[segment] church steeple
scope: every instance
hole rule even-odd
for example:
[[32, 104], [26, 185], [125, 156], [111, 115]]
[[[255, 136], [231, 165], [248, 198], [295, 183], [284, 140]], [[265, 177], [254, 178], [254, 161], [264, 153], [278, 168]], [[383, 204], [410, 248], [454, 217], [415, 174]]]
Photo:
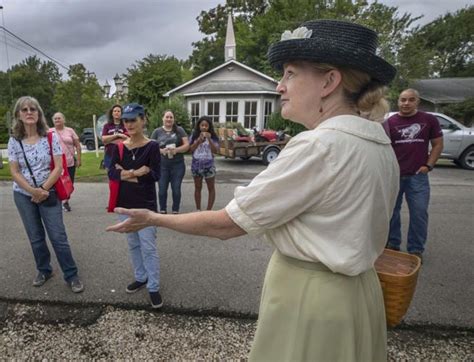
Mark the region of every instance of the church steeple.
[[235, 59], [236, 61], [236, 45], [233, 26], [232, 18], [230, 14], [228, 16], [227, 30], [226, 32], [225, 53], [225, 62], [230, 61], [228, 60]]

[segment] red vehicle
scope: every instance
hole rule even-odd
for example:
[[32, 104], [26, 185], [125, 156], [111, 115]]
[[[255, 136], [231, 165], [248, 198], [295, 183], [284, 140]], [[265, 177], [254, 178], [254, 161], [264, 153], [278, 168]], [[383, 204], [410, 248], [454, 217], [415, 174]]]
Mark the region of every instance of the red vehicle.
[[253, 130], [254, 134], [255, 142], [270, 142], [283, 141], [285, 138], [285, 132], [283, 131], [266, 130], [258, 131], [256, 127], [254, 127]]

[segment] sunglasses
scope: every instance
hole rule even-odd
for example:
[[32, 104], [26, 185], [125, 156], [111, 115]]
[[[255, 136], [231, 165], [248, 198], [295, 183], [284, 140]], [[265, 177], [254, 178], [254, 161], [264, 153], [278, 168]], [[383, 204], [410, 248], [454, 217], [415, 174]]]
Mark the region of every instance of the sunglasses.
[[25, 107], [20, 110], [22, 113], [26, 113], [31, 112], [29, 113], [34, 113], [38, 111], [37, 108], [33, 107]]
[[123, 119], [123, 122], [126, 123], [135, 123], [137, 120], [137, 118], [132, 118], [134, 119]]

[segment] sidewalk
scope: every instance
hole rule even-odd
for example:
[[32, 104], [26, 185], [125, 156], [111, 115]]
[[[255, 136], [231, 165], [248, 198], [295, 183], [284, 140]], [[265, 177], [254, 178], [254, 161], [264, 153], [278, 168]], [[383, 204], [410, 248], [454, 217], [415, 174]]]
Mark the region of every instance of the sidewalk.
[[[65, 284], [55, 261], [53, 265], [56, 271], [54, 278], [41, 288], [32, 288], [31, 283], [35, 270], [30, 248], [22, 225], [12, 201], [10, 183], [0, 181], [0, 300], [31, 302], [35, 301], [77, 305], [111, 305], [148, 310], [149, 303], [145, 292], [132, 295], [125, 293], [124, 288], [133, 278], [128, 259], [125, 235], [104, 232], [106, 226], [115, 222], [115, 216], [104, 212], [108, 192], [106, 183], [78, 183], [72, 202], [73, 211], [64, 215], [70, 241], [86, 290], [81, 295], [73, 295]], [[162, 292], [165, 304], [163, 311], [224, 316], [256, 316], [267, 262], [272, 252], [272, 247], [256, 239], [246, 236], [225, 241], [185, 235], [163, 229], [158, 229], [158, 245], [161, 262]], [[416, 293], [405, 321], [408, 326], [436, 325], [445, 328], [474, 328], [474, 288], [472, 288], [474, 251], [472, 241], [472, 220], [474, 200], [474, 186], [469, 171], [461, 171], [458, 186], [455, 178], [433, 176], [433, 181], [441, 185], [432, 187], [432, 200], [430, 210], [430, 238], [424, 264], [419, 277]], [[225, 206], [232, 196], [234, 187], [248, 182], [251, 175], [240, 173], [217, 182], [217, 209]], [[183, 213], [194, 210], [192, 182], [188, 177], [183, 184]], [[403, 225], [407, 224], [407, 210], [403, 210]]]

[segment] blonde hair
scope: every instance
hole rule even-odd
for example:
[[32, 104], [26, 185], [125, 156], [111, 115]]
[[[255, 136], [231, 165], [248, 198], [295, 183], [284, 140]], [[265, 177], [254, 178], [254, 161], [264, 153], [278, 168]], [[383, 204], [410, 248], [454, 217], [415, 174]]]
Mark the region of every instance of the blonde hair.
[[378, 82], [370, 78], [368, 74], [358, 70], [346, 68], [340, 68], [327, 64], [318, 64], [312, 63], [313, 67], [317, 70], [322, 71], [329, 71], [335, 69], [340, 70], [342, 77], [341, 85], [344, 91], [346, 101], [356, 109], [362, 117], [366, 118], [373, 121], [382, 122], [385, 114], [389, 111], [389, 105], [385, 97], [387, 88]]
[[40, 137], [45, 137], [49, 128], [47, 125], [44, 113], [38, 101], [34, 97], [28, 96], [23, 96], [18, 99], [15, 104], [13, 108], [13, 122], [12, 133], [13, 137], [20, 140], [24, 138], [26, 134], [25, 128], [23, 122], [20, 117], [20, 112], [24, 105], [33, 106], [37, 109], [38, 115], [37, 128], [37, 132]]

